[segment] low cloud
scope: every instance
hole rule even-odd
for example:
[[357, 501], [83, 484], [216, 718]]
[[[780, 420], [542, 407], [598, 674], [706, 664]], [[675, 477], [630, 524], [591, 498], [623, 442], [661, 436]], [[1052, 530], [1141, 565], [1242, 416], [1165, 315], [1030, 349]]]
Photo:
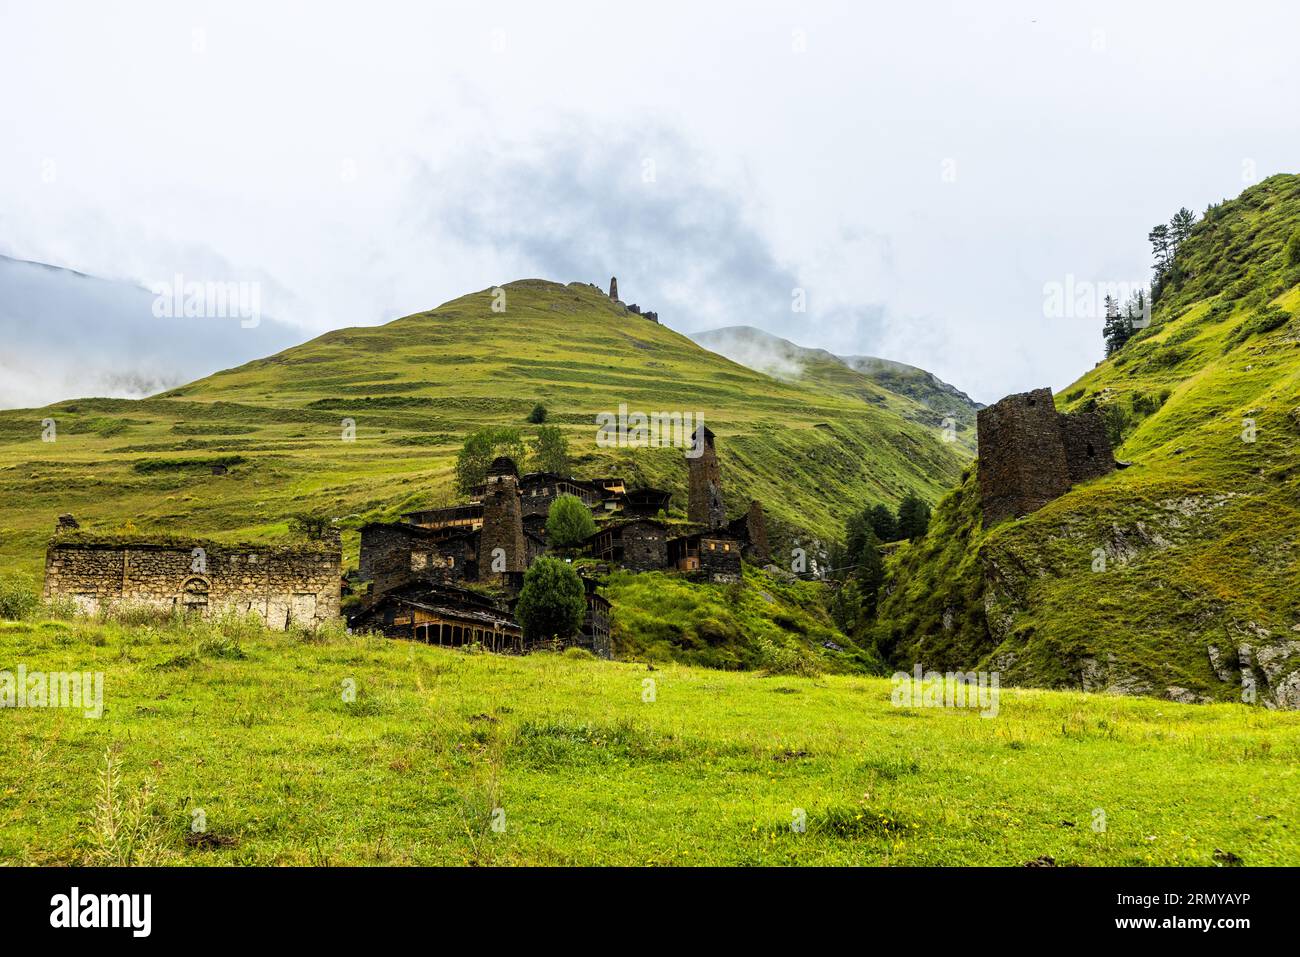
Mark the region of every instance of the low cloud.
[[826, 328], [845, 318], [795, 311], [802, 287], [798, 268], [780, 260], [755, 223], [743, 197], [674, 134], [661, 128], [639, 135], [596, 129], [574, 122], [541, 143], [507, 143], [436, 163], [420, 164], [412, 194], [422, 197], [420, 226], [463, 244], [476, 244], [494, 253], [499, 261], [523, 275], [566, 281], [591, 281], [605, 288], [610, 276], [618, 276], [621, 298], [657, 312], [664, 323], [686, 332], [723, 326], [756, 325], [783, 336], [807, 329], [810, 324]]

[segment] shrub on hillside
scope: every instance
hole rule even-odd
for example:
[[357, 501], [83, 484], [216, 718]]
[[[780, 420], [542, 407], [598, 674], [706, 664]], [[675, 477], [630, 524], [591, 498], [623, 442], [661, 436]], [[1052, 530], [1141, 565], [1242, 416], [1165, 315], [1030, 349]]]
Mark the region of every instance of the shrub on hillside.
[[1127, 409], [1120, 402], [1110, 402], [1101, 409], [1101, 414], [1105, 430], [1112, 447], [1118, 448], [1132, 429], [1132, 418]]
[[585, 588], [575, 570], [568, 564], [557, 559], [543, 556], [537, 559], [526, 572], [515, 614], [523, 630], [525, 640], [531, 642], [554, 639], [562, 641], [572, 637], [581, 627], [586, 611]]
[[31, 614], [40, 604], [40, 598], [31, 580], [23, 576], [7, 575], [0, 578], [0, 619], [13, 620], [20, 620]]
[[1291, 318], [1290, 313], [1276, 305], [1268, 305], [1253, 312], [1238, 328], [1225, 345], [1225, 350], [1253, 336], [1270, 332], [1286, 324]]
[[527, 421], [531, 424], [541, 424], [545, 422], [547, 415], [547, 409], [543, 404], [539, 403], [534, 406], [529, 415]]
[[805, 651], [799, 648], [780, 644], [766, 637], [759, 637], [757, 641], [757, 652], [762, 671], [769, 676], [794, 676], [815, 677], [821, 674], [822, 670], [816, 661]]
[[1300, 227], [1297, 227], [1292, 233], [1285, 246], [1285, 260], [1288, 265], [1300, 265]]
[[549, 546], [557, 548], [569, 548], [578, 546], [596, 531], [595, 523], [589, 508], [575, 495], [559, 495], [550, 508], [546, 524], [547, 542]]

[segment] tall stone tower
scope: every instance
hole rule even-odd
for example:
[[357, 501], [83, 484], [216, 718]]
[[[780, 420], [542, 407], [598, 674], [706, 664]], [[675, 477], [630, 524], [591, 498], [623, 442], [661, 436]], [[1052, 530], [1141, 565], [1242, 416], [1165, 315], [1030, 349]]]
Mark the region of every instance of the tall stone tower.
[[499, 581], [505, 572], [522, 572], [526, 569], [527, 560], [518, 483], [518, 473], [514, 461], [507, 457], [499, 457], [491, 464], [482, 498], [483, 522], [480, 533], [478, 563], [478, 577], [481, 582]]
[[[717, 527], [725, 525], [725, 513], [719, 465], [715, 448], [714, 433], [701, 423], [693, 436], [692, 446], [688, 451], [688, 517], [691, 522]], [[697, 449], [701, 450], [699, 455], [691, 455]]]
[[618, 300], [618, 289], [616, 277], [611, 277], [609, 292], [609, 298], [616, 301]]

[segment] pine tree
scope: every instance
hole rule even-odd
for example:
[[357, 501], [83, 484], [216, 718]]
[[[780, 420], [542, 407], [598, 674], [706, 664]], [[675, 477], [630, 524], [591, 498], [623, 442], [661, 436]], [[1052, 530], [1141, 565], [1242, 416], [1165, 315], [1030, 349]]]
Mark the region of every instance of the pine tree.
[[1174, 215], [1169, 224], [1170, 250], [1171, 259], [1175, 256], [1180, 245], [1189, 236], [1196, 221], [1196, 215], [1184, 206]]
[[1103, 336], [1108, 356], [1119, 350], [1134, 333], [1133, 320], [1127, 316], [1122, 316], [1117, 313], [1113, 315], [1108, 315], [1104, 325]]
[[1152, 228], [1148, 235], [1148, 239], [1152, 246], [1154, 261], [1153, 270], [1158, 280], [1168, 271], [1171, 258], [1169, 228], [1164, 224], [1160, 224]]
[[901, 537], [911, 540], [924, 536], [928, 528], [930, 517], [930, 508], [926, 503], [913, 493], [909, 493], [900, 503], [898, 511], [898, 530]]
[[856, 577], [860, 588], [864, 608], [869, 615], [874, 616], [879, 592], [885, 576], [883, 559], [880, 550], [880, 544], [873, 531], [869, 531], [858, 556]]
[[896, 516], [888, 507], [882, 504], [878, 504], [868, 509], [866, 513], [866, 522], [880, 542], [889, 542], [897, 540], [899, 536]]

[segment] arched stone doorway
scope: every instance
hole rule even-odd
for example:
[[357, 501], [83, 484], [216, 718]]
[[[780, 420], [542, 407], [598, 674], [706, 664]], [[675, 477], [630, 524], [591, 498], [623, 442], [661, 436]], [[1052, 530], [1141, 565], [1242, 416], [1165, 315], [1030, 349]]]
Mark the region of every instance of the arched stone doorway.
[[196, 576], [186, 580], [182, 587], [179, 598], [181, 608], [186, 615], [206, 616], [208, 611], [210, 584], [206, 578]]

